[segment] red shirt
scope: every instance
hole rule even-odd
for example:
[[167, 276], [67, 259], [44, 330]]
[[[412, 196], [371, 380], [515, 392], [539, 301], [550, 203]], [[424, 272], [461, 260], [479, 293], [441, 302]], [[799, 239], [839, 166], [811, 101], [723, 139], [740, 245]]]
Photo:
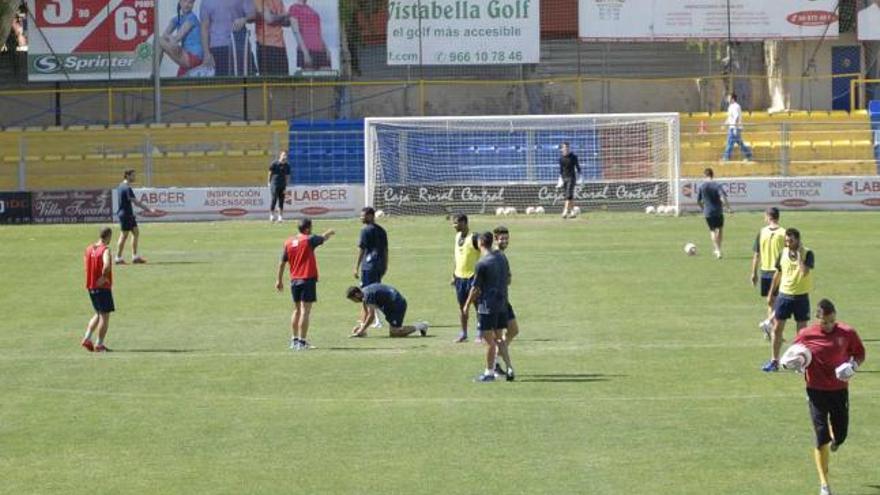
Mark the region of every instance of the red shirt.
[[104, 268], [103, 256], [109, 247], [103, 244], [91, 244], [85, 249], [84, 259], [86, 278], [86, 288], [90, 290], [93, 289], [110, 289], [112, 286], [112, 266], [108, 273], [104, 285], [98, 285], [97, 281], [102, 275]]
[[823, 332], [819, 323], [807, 327], [800, 331], [793, 342], [805, 345], [812, 352], [812, 360], [810, 366], [806, 370], [805, 377], [807, 388], [830, 391], [846, 389], [849, 383], [836, 379], [835, 368], [854, 357], [859, 363], [865, 359], [865, 349], [855, 329], [843, 322], [836, 322], [831, 332], [827, 333]]
[[304, 234], [299, 234], [286, 241], [284, 247], [283, 260], [289, 262], [290, 276], [290, 280], [299, 280], [318, 279], [318, 270], [317, 263], [313, 249], [323, 243], [323, 237]]
[[289, 9], [289, 16], [296, 19], [305, 47], [297, 47], [303, 51], [323, 51], [324, 47], [321, 30], [321, 20], [319, 14], [307, 4], [295, 3]]

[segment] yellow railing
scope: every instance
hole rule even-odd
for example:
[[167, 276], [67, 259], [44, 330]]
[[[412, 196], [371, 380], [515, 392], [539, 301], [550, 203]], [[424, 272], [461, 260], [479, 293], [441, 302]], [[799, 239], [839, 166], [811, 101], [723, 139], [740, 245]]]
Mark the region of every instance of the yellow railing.
[[[858, 98], [859, 94], [859, 86], [861, 85], [863, 89], [865, 84], [880, 84], [880, 79], [867, 79], [857, 78], [850, 81], [850, 110], [853, 111], [865, 108], [864, 103], [864, 98]], [[860, 101], [863, 105], [858, 105]]]

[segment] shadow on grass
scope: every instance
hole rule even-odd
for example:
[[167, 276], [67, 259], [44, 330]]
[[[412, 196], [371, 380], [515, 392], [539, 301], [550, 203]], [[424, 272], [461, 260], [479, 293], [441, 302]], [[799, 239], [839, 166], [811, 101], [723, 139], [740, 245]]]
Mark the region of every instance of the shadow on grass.
[[517, 375], [517, 381], [522, 382], [562, 383], [581, 383], [604, 382], [609, 381], [614, 378], [623, 377], [627, 375], [613, 375], [597, 373], [575, 374], [570, 374], [564, 373], [562, 374], [543, 374], [521, 375]]
[[864, 342], [880, 342], [880, 339], [861, 339], [863, 343]]
[[202, 352], [197, 349], [179, 349], [165, 348], [143, 349], [123, 349], [115, 348], [111, 351], [114, 353], [167, 353], [171, 354], [184, 353], [191, 353]]

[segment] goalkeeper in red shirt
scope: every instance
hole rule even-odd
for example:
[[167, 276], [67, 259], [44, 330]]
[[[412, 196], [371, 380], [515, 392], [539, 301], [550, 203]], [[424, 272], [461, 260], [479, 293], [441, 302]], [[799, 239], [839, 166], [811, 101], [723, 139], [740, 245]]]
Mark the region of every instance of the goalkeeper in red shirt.
[[[799, 332], [793, 343], [807, 347], [812, 355], [809, 365], [799, 371], [804, 371], [811, 418], [816, 436], [816, 446], [814, 457], [820, 480], [820, 495], [831, 495], [828, 480], [829, 456], [843, 444], [847, 437], [849, 424], [848, 382], [865, 359], [865, 349], [855, 329], [845, 323], [836, 321], [836, 310], [831, 300], [823, 299], [818, 304], [816, 315], [818, 322], [805, 328]], [[784, 356], [782, 362], [785, 368], [799, 368], [804, 362]]]

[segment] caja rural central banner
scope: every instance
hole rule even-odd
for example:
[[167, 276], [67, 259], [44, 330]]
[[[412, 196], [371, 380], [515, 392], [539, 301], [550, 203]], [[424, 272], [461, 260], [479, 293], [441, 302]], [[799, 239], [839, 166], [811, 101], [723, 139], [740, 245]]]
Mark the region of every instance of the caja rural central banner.
[[339, 4], [336, 0], [84, 0], [27, 0], [34, 19], [29, 26], [28, 74], [31, 81], [143, 79], [152, 77], [155, 26], [154, 15], [158, 12], [159, 31], [160, 75], [165, 77], [336, 76], [340, 68]]
[[538, 63], [540, 59], [540, 0], [388, 0], [387, 46], [387, 65], [488, 65]]
[[741, 40], [838, 38], [837, 0], [578, 0], [579, 36], [586, 39], [601, 40], [672, 40], [695, 39], [727, 39], [729, 34], [734, 39]]

